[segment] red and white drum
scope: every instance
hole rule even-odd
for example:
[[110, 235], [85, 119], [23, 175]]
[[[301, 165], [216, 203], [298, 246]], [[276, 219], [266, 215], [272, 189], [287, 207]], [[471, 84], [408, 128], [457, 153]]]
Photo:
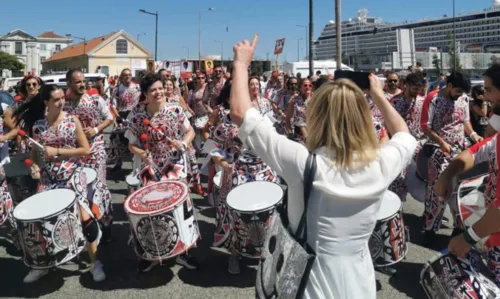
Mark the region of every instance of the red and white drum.
[[226, 202], [232, 219], [232, 225], [235, 233], [236, 233], [234, 245], [236, 251], [242, 256], [252, 258], [260, 258], [261, 254], [261, 249], [264, 243], [267, 230], [276, 207], [281, 203], [284, 193], [283, 189], [278, 185], [270, 182], [262, 181], [254, 181], [237, 186], [229, 192]]
[[373, 262], [375, 267], [383, 267], [392, 265], [400, 261], [406, 256], [408, 248], [407, 243], [409, 237], [404, 224], [402, 212], [402, 206], [400, 198], [394, 193], [387, 190], [383, 197], [379, 211], [378, 218], [375, 228], [369, 241], [369, 247]]
[[75, 194], [72, 190], [66, 189], [54, 189], [35, 194], [24, 200], [15, 207], [13, 215], [16, 221], [24, 254], [24, 263], [29, 267], [35, 269], [45, 269], [54, 267], [63, 264], [77, 256], [84, 249], [86, 241], [83, 235], [79, 214], [79, 209]]
[[[485, 190], [485, 185], [488, 175], [478, 177], [464, 181], [459, 185], [456, 198], [456, 204], [457, 208], [453, 207], [452, 209], [457, 211], [457, 215], [456, 220], [458, 221], [457, 226], [463, 229], [467, 229], [476, 223], [480, 219], [481, 219], [487, 210], [485, 199], [483, 194]], [[496, 233], [480, 240], [475, 246], [479, 251], [486, 252], [489, 247], [500, 245], [500, 233]]]
[[492, 275], [482, 263], [480, 258], [474, 250], [472, 250], [470, 256], [473, 261], [471, 265], [469, 261], [461, 259], [452, 254], [445, 252], [428, 261], [421, 272], [421, 278], [420, 282], [429, 299], [479, 298], [489, 299], [500, 298], [500, 290], [492, 280]]
[[125, 210], [128, 215], [136, 241], [135, 251], [139, 258], [146, 260], [153, 261], [169, 259], [185, 252], [195, 245], [200, 235], [197, 223], [194, 216], [194, 212], [188, 186], [184, 182], [171, 180], [154, 183], [139, 189], [133, 193], [125, 200], [124, 205]]

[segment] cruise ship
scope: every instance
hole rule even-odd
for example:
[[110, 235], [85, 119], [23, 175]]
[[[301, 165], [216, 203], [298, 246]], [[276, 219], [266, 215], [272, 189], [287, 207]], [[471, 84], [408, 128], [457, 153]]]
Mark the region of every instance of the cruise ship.
[[[356, 17], [342, 22], [342, 54], [345, 59], [356, 55], [358, 60], [367, 64], [379, 63], [387, 59], [389, 54], [398, 51], [398, 29], [410, 29], [415, 53], [421, 52], [438, 51], [447, 52], [451, 44], [450, 36], [453, 31], [453, 16], [444, 15], [435, 19], [422, 19], [418, 21], [407, 21], [399, 23], [393, 23], [383, 22], [381, 18], [369, 17], [367, 9], [360, 9]], [[483, 10], [469, 13], [455, 15], [455, 27], [457, 47], [463, 53], [500, 53], [500, 0], [494, 0], [491, 7]], [[330, 21], [324, 28], [320, 36], [315, 43], [315, 59], [326, 60], [336, 58], [336, 27], [334, 22]]]

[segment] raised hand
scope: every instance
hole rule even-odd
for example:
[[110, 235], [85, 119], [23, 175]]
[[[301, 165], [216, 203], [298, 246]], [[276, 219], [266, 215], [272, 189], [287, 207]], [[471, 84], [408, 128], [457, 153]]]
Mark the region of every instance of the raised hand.
[[254, 53], [256, 48], [259, 35], [255, 34], [251, 43], [250, 43], [246, 40], [243, 41], [238, 43], [233, 47], [234, 57], [234, 64], [236, 64], [240, 63], [248, 67], [250, 64], [253, 58]]

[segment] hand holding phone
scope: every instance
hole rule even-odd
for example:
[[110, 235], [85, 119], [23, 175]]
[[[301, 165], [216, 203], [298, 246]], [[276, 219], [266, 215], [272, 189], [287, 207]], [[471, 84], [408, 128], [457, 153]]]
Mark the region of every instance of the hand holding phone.
[[363, 90], [367, 90], [370, 89], [370, 78], [369, 80], [370, 73], [366, 72], [344, 71], [346, 70], [336, 70], [335, 73], [334, 78], [335, 80], [343, 78], [348, 79], [354, 82], [359, 88]]

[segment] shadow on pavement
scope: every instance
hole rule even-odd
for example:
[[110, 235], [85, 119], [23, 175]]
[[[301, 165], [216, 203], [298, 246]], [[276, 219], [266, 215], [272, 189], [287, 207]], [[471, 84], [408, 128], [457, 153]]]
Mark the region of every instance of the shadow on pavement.
[[1, 258], [0, 261], [0, 269], [4, 270], [0, 272], [0, 281], [6, 284], [2, 287], [0, 287], [0, 297], [5, 298], [12, 298], [16, 297], [29, 298], [36, 298], [56, 292], [63, 286], [65, 278], [70, 276], [79, 275], [81, 271], [71, 271], [59, 268], [50, 271], [49, 275], [45, 276], [35, 283], [29, 284], [24, 284], [23, 281], [24, 277], [28, 274], [29, 270], [23, 263], [21, 259]]
[[389, 284], [400, 292], [404, 292], [408, 297], [421, 299], [422, 298], [427, 298], [425, 293], [421, 286], [417, 287], [416, 288], [415, 284], [419, 284], [420, 280], [420, 273], [423, 268], [424, 264], [418, 263], [410, 263], [402, 261], [393, 267], [399, 271], [389, 279]]
[[138, 265], [138, 259], [135, 254], [133, 248], [127, 245], [130, 229], [129, 224], [115, 224], [112, 225], [112, 243], [99, 246], [99, 259], [103, 263], [105, 272], [107, 277], [106, 281], [99, 283], [94, 282], [89, 272], [83, 274], [80, 278], [80, 284], [84, 287], [89, 289], [106, 291], [107, 290], [132, 289], [149, 289], [164, 286], [170, 282], [174, 275], [172, 271], [169, 267], [155, 267], [150, 272], [144, 273], [139, 273], [137, 269]]
[[443, 248], [447, 248], [450, 238], [448, 235], [444, 235], [439, 233], [435, 235], [434, 239], [429, 243], [424, 242], [424, 238], [421, 232], [423, 226], [423, 222], [422, 218], [413, 214], [404, 214], [405, 225], [409, 228], [410, 232], [410, 242], [420, 246], [438, 251], [442, 250]]

